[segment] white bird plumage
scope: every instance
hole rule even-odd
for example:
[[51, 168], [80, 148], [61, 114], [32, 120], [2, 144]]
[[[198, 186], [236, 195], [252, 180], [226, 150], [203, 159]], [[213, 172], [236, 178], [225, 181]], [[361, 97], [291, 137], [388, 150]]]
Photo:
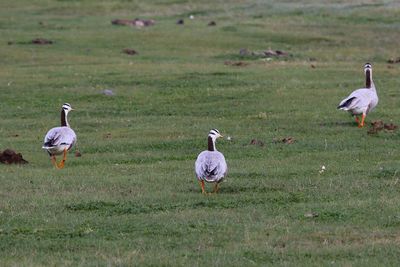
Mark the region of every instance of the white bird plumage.
[[[364, 71], [366, 79], [366, 87], [364, 88], [358, 89], [354, 91], [346, 98], [342, 100], [337, 108], [348, 111], [352, 116], [356, 116], [358, 123], [360, 128], [365, 125], [364, 121], [367, 114], [374, 109], [377, 104], [379, 99], [377, 95], [375, 86], [372, 79], [372, 67], [370, 63], [366, 63]], [[362, 121], [359, 120], [359, 115], [362, 115]]]
[[204, 182], [214, 182], [216, 183], [214, 192], [216, 193], [218, 188], [218, 184], [224, 180], [226, 176], [227, 172], [227, 166], [224, 155], [220, 152], [216, 150], [215, 143], [217, 138], [222, 138], [222, 136], [217, 129], [213, 129], [209, 131], [208, 140], [208, 150], [203, 151], [199, 154], [195, 163], [195, 171], [197, 176], [201, 183], [202, 187], [202, 193], [205, 194], [204, 186]]
[[[77, 138], [75, 133], [70, 127], [67, 117], [69, 112], [73, 110], [70, 104], [66, 103], [62, 106], [61, 115], [61, 127], [56, 127], [49, 130], [45, 137], [44, 141], [44, 145], [42, 148], [46, 149], [50, 156], [53, 157], [54, 163], [56, 168], [63, 168], [66, 158], [66, 153], [76, 144]], [[60, 155], [64, 153], [64, 157], [59, 166], [57, 166], [56, 155]]]

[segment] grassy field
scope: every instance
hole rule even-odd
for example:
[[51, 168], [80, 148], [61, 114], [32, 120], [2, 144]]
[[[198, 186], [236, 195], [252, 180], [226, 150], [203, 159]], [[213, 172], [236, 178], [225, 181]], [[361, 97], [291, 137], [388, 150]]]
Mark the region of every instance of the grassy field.
[[[400, 4], [395, 0], [355, 1], [306, 0], [302, 1], [213, 1], [169, 0], [141, 1], [65, 1], [7, 1], [0, 2], [0, 151], [9, 148], [22, 153], [29, 165], [0, 165], [0, 266], [81, 265], [119, 266], [138, 265], [238, 266], [249, 265], [321, 265], [358, 266], [397, 265], [400, 260], [400, 215], [399, 130], [367, 135], [372, 120], [398, 124], [400, 93], [399, 89], [400, 65], [386, 63], [388, 59], [400, 56]], [[206, 138], [211, 128], [217, 128], [224, 137], [231, 136], [233, 141], [218, 140], [217, 148], [226, 156], [229, 172], [217, 195], [202, 195], [200, 183], [194, 175], [194, 162], [198, 154], [207, 147]], [[67, 101], [77, 110], [70, 114], [69, 121], [78, 136], [77, 148], [83, 157], [75, 157], [75, 149], [69, 153], [64, 169], [55, 169], [51, 159], [41, 147], [47, 130], [59, 125], [60, 108]], [[371, 62], [380, 103], [367, 117], [368, 126], [359, 129], [355, 120], [345, 112], [336, 110], [338, 103], [352, 91], [364, 85], [364, 62]], [[141, 28], [111, 24], [111, 19], [155, 19], [155, 25]], [[291, 57], [272, 56], [270, 61], [261, 60], [263, 56], [238, 54], [243, 47], [250, 51], [279, 50], [290, 53]], [[292, 144], [272, 143], [273, 138], [293, 137], [298, 141]], [[50, 45], [32, 45], [34, 38], [44, 38], [55, 42]], [[225, 60], [249, 63], [243, 67], [224, 65]], [[265, 146], [247, 145], [253, 138], [265, 142]], [[120, 52], [127, 48], [136, 50], [139, 54], [132, 56]], [[105, 89], [114, 91], [116, 95], [103, 95]], [[306, 213], [319, 214], [315, 218], [304, 217]], [[177, 25], [176, 20], [185, 19], [184, 25]], [[216, 27], [206, 26], [211, 21], [216, 21]], [[318, 173], [325, 164], [325, 174]], [[214, 185], [208, 184], [206, 188], [210, 192]]]

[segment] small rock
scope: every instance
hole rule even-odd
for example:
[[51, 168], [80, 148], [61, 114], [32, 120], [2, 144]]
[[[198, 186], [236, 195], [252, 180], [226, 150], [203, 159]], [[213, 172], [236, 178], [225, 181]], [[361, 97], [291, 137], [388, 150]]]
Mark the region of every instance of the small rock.
[[208, 23], [208, 26], [216, 26], [216, 22], [214, 21], [212, 21]]
[[179, 19], [176, 24], [181, 25], [183, 25], [184, 24], [184, 20], [183, 19]]
[[104, 89], [104, 94], [107, 95], [116, 95], [114, 94], [116, 93], [111, 90], [106, 89], [105, 91]]
[[195, 18], [193, 17], [195, 16], [191, 15], [188, 17], [192, 20]]
[[13, 41], [8, 41], [8, 45], [13, 45]]
[[78, 150], [75, 151], [75, 156], [77, 157], [81, 157], [82, 155], [80, 151]]

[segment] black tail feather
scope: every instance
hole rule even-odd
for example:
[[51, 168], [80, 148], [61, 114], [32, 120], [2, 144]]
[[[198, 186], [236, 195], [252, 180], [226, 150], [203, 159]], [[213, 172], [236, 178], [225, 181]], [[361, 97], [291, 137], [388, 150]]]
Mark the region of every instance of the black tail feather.
[[338, 109], [349, 106], [356, 97], [351, 97], [353, 98], [350, 98], [345, 102], [341, 105], [336, 108]]

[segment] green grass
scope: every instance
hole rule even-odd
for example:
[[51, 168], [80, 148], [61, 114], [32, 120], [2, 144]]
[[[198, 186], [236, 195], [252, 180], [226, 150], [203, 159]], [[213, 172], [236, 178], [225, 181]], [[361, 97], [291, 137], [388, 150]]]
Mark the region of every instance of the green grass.
[[[58, 1], [42, 0], [38, 1], [3, 1], [0, 5], [0, 150], [11, 148], [23, 154], [29, 165], [0, 165], [0, 265], [98, 265], [102, 266], [159, 265], [235, 265], [285, 265], [318, 266], [323, 265], [358, 266], [397, 265], [400, 259], [400, 209], [399, 130], [367, 136], [370, 125], [361, 130], [347, 113], [336, 110], [337, 104], [353, 90], [364, 84], [363, 67], [365, 62], [371, 62], [380, 101], [376, 109], [367, 116], [367, 123], [381, 118], [384, 122], [398, 124], [400, 94], [398, 90], [399, 65], [388, 68], [387, 59], [399, 56], [400, 4], [395, 1], [366, 1], [354, 4], [349, 1], [308, 0], [300, 1], [189, 1], [184, 0], [130, 1]], [[217, 195], [204, 196], [194, 173], [194, 162], [198, 154], [206, 148], [206, 137], [210, 128], [217, 128], [226, 137], [231, 135], [232, 141], [218, 140], [217, 147], [226, 157], [229, 169], [227, 179], [221, 184]], [[75, 157], [74, 150], [68, 155], [64, 170], [55, 170], [51, 160], [41, 146], [47, 130], [58, 125], [61, 105], [68, 101], [76, 110], [68, 118], [78, 137], [77, 149], [82, 152], [82, 157]], [[237, 54], [242, 47], [251, 51], [280, 50], [293, 54], [290, 58], [276, 57], [266, 63], [257, 56]], [[140, 28], [111, 25], [111, 19], [155, 19], [155, 26]], [[298, 141], [292, 144], [272, 143], [273, 138], [293, 137]], [[31, 45], [33, 38], [44, 38], [55, 42], [51, 45]], [[246, 67], [225, 66], [225, 60], [241, 61], [251, 64]], [[264, 141], [266, 146], [242, 146], [253, 139]], [[138, 50], [138, 55], [130, 56], [120, 52], [126, 48]], [[105, 89], [114, 90], [116, 96], [103, 95]], [[179, 18], [185, 18], [185, 25], [175, 25]], [[319, 217], [307, 218], [305, 213], [317, 213]], [[216, 21], [217, 27], [205, 26], [212, 20]], [[318, 174], [324, 164], [326, 173]], [[206, 190], [211, 191], [214, 187], [208, 183]]]

